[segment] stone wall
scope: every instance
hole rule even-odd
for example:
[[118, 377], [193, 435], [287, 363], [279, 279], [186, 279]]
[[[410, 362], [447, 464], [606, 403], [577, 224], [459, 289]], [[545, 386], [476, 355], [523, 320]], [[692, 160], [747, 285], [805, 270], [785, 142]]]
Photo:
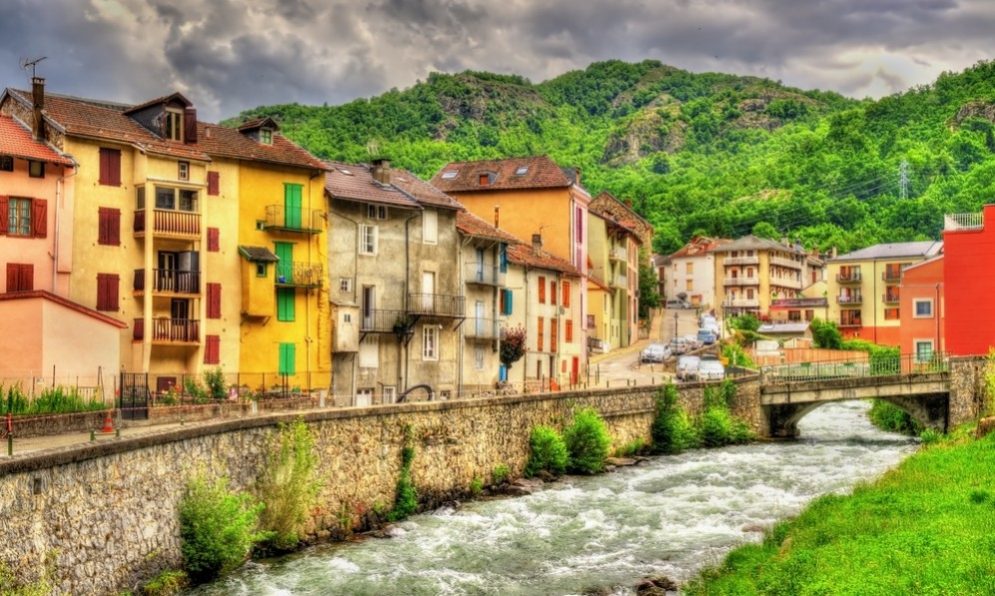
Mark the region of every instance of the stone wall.
[[987, 361], [984, 357], [964, 357], [958, 358], [950, 357], [948, 426], [952, 429], [955, 425], [976, 421], [984, 412], [985, 397], [984, 375]]

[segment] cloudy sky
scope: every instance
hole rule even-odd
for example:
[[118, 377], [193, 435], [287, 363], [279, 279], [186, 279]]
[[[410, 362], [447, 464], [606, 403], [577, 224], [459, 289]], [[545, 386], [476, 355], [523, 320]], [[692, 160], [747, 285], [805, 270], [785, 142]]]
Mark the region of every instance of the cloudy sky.
[[25, 57], [48, 56], [40, 67], [50, 91], [136, 103], [175, 89], [189, 95], [205, 119], [219, 119], [260, 104], [293, 102], [334, 104], [411, 85], [432, 71], [453, 72], [472, 69], [521, 74], [537, 82], [609, 57], [633, 61], [650, 58], [693, 71], [717, 71], [765, 76], [798, 87], [832, 89], [853, 97], [876, 97], [931, 81], [943, 70], [961, 70], [980, 60], [995, 58], [995, 1], [991, 0], [475, 0], [245, 0], [0, 0], [0, 86], [25, 87], [28, 77], [18, 64]]

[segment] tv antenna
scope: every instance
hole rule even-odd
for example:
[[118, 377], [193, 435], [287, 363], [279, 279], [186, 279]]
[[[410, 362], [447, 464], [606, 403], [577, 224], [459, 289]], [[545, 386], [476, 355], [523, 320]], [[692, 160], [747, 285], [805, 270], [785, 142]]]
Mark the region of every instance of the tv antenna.
[[48, 57], [43, 56], [32, 60], [25, 58], [21, 60], [21, 64], [20, 65], [22, 69], [26, 70], [30, 67], [32, 78], [36, 77], [36, 67], [39, 63]]

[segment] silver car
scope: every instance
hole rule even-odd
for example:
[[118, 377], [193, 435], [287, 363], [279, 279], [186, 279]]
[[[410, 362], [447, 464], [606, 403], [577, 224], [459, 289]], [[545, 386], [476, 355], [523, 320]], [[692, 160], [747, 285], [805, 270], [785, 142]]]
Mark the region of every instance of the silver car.
[[684, 355], [677, 360], [676, 375], [677, 379], [681, 381], [690, 381], [698, 378], [698, 373], [701, 362], [701, 358], [693, 355]]
[[668, 345], [660, 343], [651, 344], [643, 350], [640, 355], [640, 363], [661, 363], [671, 356], [671, 350]]
[[702, 381], [721, 381], [725, 379], [725, 368], [719, 360], [702, 360], [699, 364], [697, 372], [698, 379]]

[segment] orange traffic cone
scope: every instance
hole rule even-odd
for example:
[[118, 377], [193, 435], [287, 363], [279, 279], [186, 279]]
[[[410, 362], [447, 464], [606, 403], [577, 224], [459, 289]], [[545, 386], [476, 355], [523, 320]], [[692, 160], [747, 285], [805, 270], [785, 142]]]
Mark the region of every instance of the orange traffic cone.
[[101, 430], [102, 433], [113, 433], [114, 431], [112, 418], [110, 409], [106, 413], [102, 429]]

